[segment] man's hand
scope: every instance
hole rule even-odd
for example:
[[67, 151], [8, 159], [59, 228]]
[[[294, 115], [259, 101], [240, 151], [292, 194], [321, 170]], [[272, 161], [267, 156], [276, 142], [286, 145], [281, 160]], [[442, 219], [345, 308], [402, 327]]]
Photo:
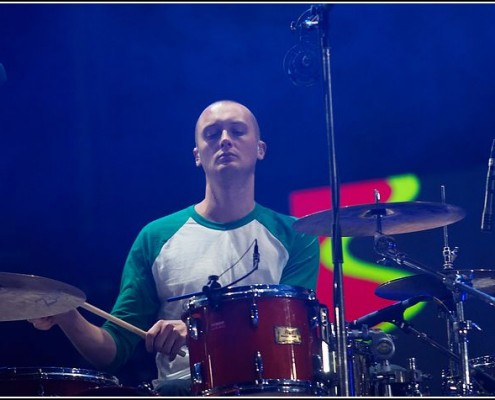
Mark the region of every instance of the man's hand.
[[34, 327], [41, 330], [47, 330], [51, 329], [55, 325], [62, 323], [69, 324], [73, 324], [74, 319], [78, 313], [76, 309], [73, 309], [68, 311], [51, 316], [36, 318], [28, 319], [27, 321], [33, 324]]
[[47, 330], [51, 329], [55, 324], [56, 326], [55, 318], [52, 316], [47, 316], [49, 317], [45, 317], [33, 319], [28, 319], [27, 321], [33, 324], [34, 327], [40, 330]]
[[184, 322], [180, 320], [159, 320], [149, 329], [146, 335], [145, 342], [146, 348], [148, 352], [160, 352], [169, 356], [169, 360], [172, 361], [176, 358], [182, 346], [186, 344], [187, 328]]

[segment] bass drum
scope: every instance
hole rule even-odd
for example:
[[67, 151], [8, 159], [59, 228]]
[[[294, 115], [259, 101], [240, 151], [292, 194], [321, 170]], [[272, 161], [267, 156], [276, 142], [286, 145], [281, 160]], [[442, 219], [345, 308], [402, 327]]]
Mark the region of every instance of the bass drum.
[[253, 285], [233, 288], [225, 288], [210, 291], [210, 295], [198, 296], [189, 300], [188, 309], [182, 316], [188, 327], [188, 341], [193, 395], [215, 396], [234, 395], [259, 395], [263, 396], [300, 395], [317, 395], [325, 392], [319, 382], [317, 376], [322, 370], [322, 352], [320, 318], [320, 306], [313, 291], [286, 285]]
[[0, 392], [2, 396], [78, 396], [83, 392], [95, 388], [112, 387], [114, 388], [119, 386], [119, 380], [114, 376], [104, 373], [85, 369], [73, 368], [45, 367], [2, 367], [0, 370]]

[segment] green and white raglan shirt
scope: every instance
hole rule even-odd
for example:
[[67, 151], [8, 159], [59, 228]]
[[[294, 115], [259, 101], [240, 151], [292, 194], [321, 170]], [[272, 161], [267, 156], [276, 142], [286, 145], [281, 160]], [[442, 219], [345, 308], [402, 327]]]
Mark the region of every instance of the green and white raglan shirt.
[[[141, 230], [132, 246], [124, 267], [119, 295], [112, 311], [113, 315], [146, 331], [159, 319], [180, 319], [187, 306], [188, 298], [171, 302], [167, 299], [200, 292], [207, 283], [210, 275], [220, 276], [218, 281], [223, 288], [253, 270], [253, 242], [257, 240], [260, 258], [257, 270], [239, 282], [235, 286], [259, 284], [283, 284], [302, 287], [315, 290], [319, 266], [319, 245], [317, 236], [297, 232], [292, 227], [295, 217], [281, 214], [257, 204], [252, 212], [240, 220], [224, 224], [208, 221], [198, 214], [192, 206], [149, 223]], [[109, 370], [115, 370], [126, 362], [141, 338], [107, 320], [103, 326], [115, 339], [117, 346], [117, 356]], [[189, 359], [188, 354], [184, 357], [179, 356], [171, 363], [164, 354], [157, 353], [158, 380], [154, 381], [156, 387], [162, 380], [186, 378], [190, 376]]]

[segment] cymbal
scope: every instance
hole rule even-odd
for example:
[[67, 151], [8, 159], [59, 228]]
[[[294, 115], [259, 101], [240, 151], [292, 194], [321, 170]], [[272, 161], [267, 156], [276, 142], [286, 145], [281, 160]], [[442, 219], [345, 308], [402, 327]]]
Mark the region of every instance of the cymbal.
[[[412, 202], [378, 203], [341, 207], [339, 211], [339, 218], [342, 236], [347, 237], [374, 236], [377, 232], [377, 215], [381, 215], [381, 233], [387, 235], [399, 234], [426, 230], [448, 225], [464, 218], [466, 212], [459, 207], [443, 203], [423, 202]], [[295, 230], [306, 233], [324, 236], [332, 236], [333, 212], [331, 209], [304, 216], [294, 222], [293, 226]]]
[[38, 276], [4, 272], [0, 272], [0, 321], [11, 321], [22, 320], [45, 317], [61, 313], [77, 307], [84, 303], [86, 299], [85, 294], [79, 289], [65, 283], [50, 279]]
[[[405, 300], [411, 297], [426, 295], [443, 299], [447, 298], [452, 294], [440, 278], [427, 274], [417, 274], [392, 280], [379, 285], [375, 290], [376, 295], [383, 298], [393, 300]], [[467, 269], [465, 270], [455, 270], [456, 273], [463, 275], [471, 279], [472, 286], [476, 289], [490, 295], [495, 295], [495, 270], [483, 269]]]

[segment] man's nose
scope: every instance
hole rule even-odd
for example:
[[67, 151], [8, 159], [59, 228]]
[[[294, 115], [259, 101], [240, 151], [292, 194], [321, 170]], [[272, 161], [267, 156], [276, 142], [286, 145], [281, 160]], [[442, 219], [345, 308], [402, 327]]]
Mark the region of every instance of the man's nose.
[[230, 136], [227, 130], [223, 130], [221, 136], [220, 141], [221, 147], [225, 147], [225, 146], [229, 147], [232, 145]]

